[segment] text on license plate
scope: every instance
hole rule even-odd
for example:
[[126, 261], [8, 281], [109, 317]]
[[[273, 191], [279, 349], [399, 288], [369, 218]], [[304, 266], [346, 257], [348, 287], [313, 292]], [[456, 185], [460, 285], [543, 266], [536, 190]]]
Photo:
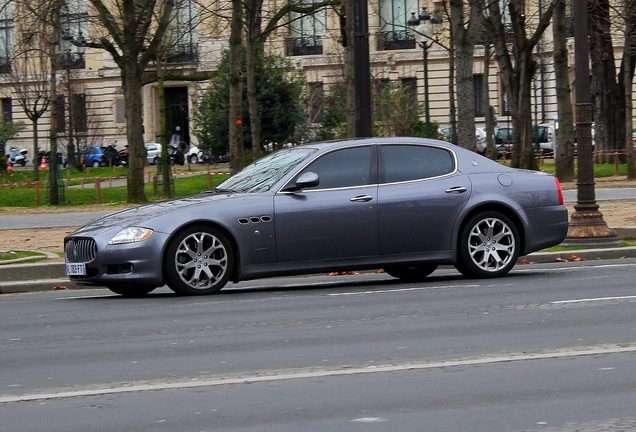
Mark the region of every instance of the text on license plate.
[[86, 275], [86, 265], [83, 263], [66, 263], [66, 275], [73, 276], [81, 276]]

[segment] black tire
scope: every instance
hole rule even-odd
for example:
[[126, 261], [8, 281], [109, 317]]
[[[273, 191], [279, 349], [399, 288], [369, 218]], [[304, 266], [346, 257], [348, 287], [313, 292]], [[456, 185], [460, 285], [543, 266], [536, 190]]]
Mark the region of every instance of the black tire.
[[122, 295], [124, 297], [144, 297], [155, 289], [155, 287], [139, 286], [109, 286], [108, 289], [116, 294]]
[[156, 156], [153, 160], [153, 165], [160, 165], [161, 163], [161, 158], [158, 156]]
[[385, 267], [384, 269], [387, 274], [396, 278], [406, 281], [414, 282], [423, 280], [431, 274], [437, 269], [438, 265], [436, 264], [428, 264], [424, 265], [412, 266], [407, 266]]
[[194, 165], [198, 164], [198, 157], [195, 155], [191, 155], [189, 158], [189, 160], [190, 164]]
[[164, 259], [164, 270], [168, 286], [178, 294], [189, 295], [204, 295], [218, 293], [227, 283], [234, 267], [234, 256], [231, 244], [219, 230], [209, 226], [201, 224], [191, 226], [176, 234], [168, 245]]
[[505, 276], [515, 265], [519, 256], [521, 243], [517, 228], [507, 216], [495, 211], [490, 211], [476, 214], [464, 225], [460, 233], [458, 249], [458, 262], [454, 265], [464, 276], [475, 278], [488, 278]]

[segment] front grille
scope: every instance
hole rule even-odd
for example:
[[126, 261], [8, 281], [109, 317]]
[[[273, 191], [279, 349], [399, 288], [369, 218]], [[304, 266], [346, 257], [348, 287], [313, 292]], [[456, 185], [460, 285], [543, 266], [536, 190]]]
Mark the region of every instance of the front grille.
[[65, 256], [65, 261], [69, 263], [85, 263], [90, 262], [95, 259], [97, 250], [95, 240], [88, 238], [71, 238], [65, 244], [65, 248], [64, 252]]

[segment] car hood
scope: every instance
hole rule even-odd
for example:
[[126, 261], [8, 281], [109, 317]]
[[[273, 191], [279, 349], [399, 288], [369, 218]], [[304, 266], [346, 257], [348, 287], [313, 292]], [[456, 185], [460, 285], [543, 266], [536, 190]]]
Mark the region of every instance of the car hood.
[[166, 215], [178, 212], [182, 209], [195, 206], [208, 205], [215, 202], [215, 205], [224, 206], [226, 202], [242, 199], [248, 194], [201, 194], [201, 195], [161, 202], [124, 210], [110, 214], [95, 220], [74, 231], [71, 235], [79, 235], [89, 232], [93, 233], [115, 227], [121, 227], [138, 226], [151, 227], [157, 219], [165, 219]]

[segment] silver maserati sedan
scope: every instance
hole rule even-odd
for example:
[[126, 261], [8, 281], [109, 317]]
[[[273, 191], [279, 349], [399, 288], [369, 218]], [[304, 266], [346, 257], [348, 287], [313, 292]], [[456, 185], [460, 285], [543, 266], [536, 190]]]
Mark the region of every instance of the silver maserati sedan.
[[123, 296], [142, 296], [165, 284], [178, 294], [217, 294], [227, 283], [274, 276], [365, 269], [384, 269], [389, 275], [406, 280], [422, 280], [442, 264], [452, 264], [467, 278], [503, 277], [513, 268], [519, 256], [561, 243], [568, 230], [568, 217], [557, 178], [539, 172], [513, 169], [449, 143], [427, 139], [394, 137], [349, 140], [308, 144], [276, 151], [253, 163], [212, 190], [187, 198], [167, 201], [114, 213], [76, 230], [65, 238], [65, 263], [67, 276], [76, 283], [106, 287]]

